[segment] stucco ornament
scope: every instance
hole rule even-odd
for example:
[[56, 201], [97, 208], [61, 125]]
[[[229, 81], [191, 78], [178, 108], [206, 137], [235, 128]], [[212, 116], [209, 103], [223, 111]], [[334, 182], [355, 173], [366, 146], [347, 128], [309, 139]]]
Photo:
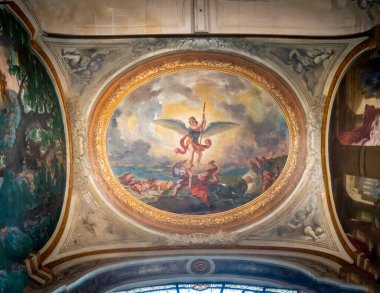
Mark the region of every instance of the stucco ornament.
[[87, 151], [87, 124], [85, 116], [82, 111], [80, 104], [77, 99], [73, 98], [68, 99], [68, 107], [71, 114], [70, 118], [72, 119], [73, 146], [74, 173], [73, 177], [76, 188], [81, 194], [88, 192], [88, 178], [90, 174], [91, 169], [88, 162]]
[[70, 73], [77, 77], [80, 82], [88, 82], [92, 77], [95, 72], [100, 70], [102, 66], [103, 66], [107, 56], [113, 53], [114, 51], [108, 49], [96, 48], [61, 48], [61, 57], [66, 67]]
[[214, 234], [196, 233], [186, 235], [180, 234], [173, 234], [168, 237], [163, 239], [168, 245], [180, 245], [203, 244], [224, 244], [233, 243], [238, 239], [237, 234], [226, 232], [220, 231]]
[[306, 112], [307, 117], [308, 137], [308, 155], [309, 161], [321, 163], [320, 153], [321, 145], [321, 139], [322, 119], [326, 96], [322, 96], [320, 97], [315, 97], [310, 101], [308, 106], [309, 110]]
[[379, 10], [380, 1], [378, 0], [350, 0], [357, 3], [356, 4], [360, 9], [365, 11], [370, 19], [373, 20], [378, 16], [380, 15], [380, 8]]
[[316, 86], [320, 80], [320, 76], [328, 66], [331, 62], [332, 58], [336, 52], [335, 48], [323, 47], [312, 46], [305, 47], [280, 47], [272, 49], [272, 53], [276, 56], [283, 62], [287, 65], [292, 67], [293, 72], [301, 77], [307, 88], [311, 93], [314, 93]]

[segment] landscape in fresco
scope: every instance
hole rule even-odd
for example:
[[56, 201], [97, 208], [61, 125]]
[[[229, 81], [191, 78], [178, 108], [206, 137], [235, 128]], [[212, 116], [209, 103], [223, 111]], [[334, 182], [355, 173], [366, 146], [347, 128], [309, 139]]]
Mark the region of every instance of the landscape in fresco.
[[279, 176], [287, 160], [289, 144], [289, 132], [286, 120], [277, 102], [266, 91], [249, 81], [234, 75], [217, 71], [205, 70], [187, 70], [164, 75], [144, 84], [126, 96], [114, 112], [107, 130], [107, 150], [109, 162], [114, 174], [129, 193], [145, 203], [165, 211], [182, 214], [206, 214], [225, 211], [248, 203], [270, 188]]
[[57, 224], [62, 209], [66, 180], [66, 157], [64, 127], [58, 98], [51, 79], [42, 63], [31, 49], [28, 35], [15, 18], [4, 9], [0, 9], [0, 167], [0, 292], [21, 292], [27, 281], [27, 276], [23, 261], [30, 252], [40, 250], [50, 238]]

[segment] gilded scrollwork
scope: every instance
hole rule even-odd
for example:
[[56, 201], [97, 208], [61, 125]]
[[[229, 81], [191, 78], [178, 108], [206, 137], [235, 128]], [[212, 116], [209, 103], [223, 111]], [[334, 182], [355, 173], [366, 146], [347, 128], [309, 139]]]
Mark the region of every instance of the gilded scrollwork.
[[[249, 223], [270, 212], [271, 208], [288, 196], [297, 183], [304, 167], [306, 125], [304, 115], [299, 104], [289, 88], [265, 69], [254, 63], [221, 53], [188, 52], [180, 54], [170, 54], [145, 63], [135, 70], [131, 70], [119, 78], [112, 84], [108, 88], [100, 99], [93, 112], [89, 127], [89, 152], [92, 171], [101, 188], [110, 195], [125, 212], [138, 219], [156, 227], [163, 227], [167, 230], [182, 233], [207, 228], [209, 232], [228, 229]], [[107, 127], [112, 115], [120, 101], [128, 94], [143, 84], [161, 75], [183, 70], [198, 70], [196, 69], [215, 70], [233, 74], [251, 81], [269, 92], [277, 102], [283, 112], [289, 126], [290, 145], [288, 159], [283, 171], [280, 176], [272, 186], [257, 199], [245, 205], [232, 210], [216, 214], [191, 216], [170, 213], [148, 206], [129, 194], [114, 176], [108, 162], [105, 142]]]

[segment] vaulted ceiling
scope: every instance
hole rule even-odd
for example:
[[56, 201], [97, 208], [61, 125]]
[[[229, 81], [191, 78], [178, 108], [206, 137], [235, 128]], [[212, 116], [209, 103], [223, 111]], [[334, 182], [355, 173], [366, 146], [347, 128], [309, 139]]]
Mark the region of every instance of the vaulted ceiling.
[[211, 0], [198, 0], [192, 1], [182, 0], [102, 1], [79, 1], [71, 0], [65, 1], [51, 0], [29, 1], [24, 1], [27, 8], [36, 18], [43, 32], [54, 34], [72, 35], [103, 36], [107, 35], [116, 36], [139, 35], [176, 34], [209, 33], [216, 34], [247, 34], [303, 36], [330, 36], [349, 35], [369, 31], [378, 21], [378, 8], [377, 1], [315, 0], [306, 1], [298, 0], [261, 1]]
[[[57, 92], [63, 119], [66, 153], [66, 179], [61, 213], [55, 230], [48, 242], [25, 261], [30, 279], [26, 288], [27, 292], [112, 290], [165, 282], [222, 280], [268, 283], [309, 292], [327, 290], [376, 290], [376, 279], [380, 275], [379, 266], [350, 241], [339, 204], [344, 200], [337, 195], [346, 184], [345, 174], [358, 175], [351, 165], [357, 164], [357, 149], [333, 148], [336, 141], [335, 128], [343, 131], [357, 125], [363, 119], [365, 102], [379, 109], [377, 94], [361, 99], [363, 105], [354, 107], [348, 96], [359, 91], [337, 89], [359, 79], [349, 68], [358, 60], [364, 63], [377, 52], [378, 34], [374, 29], [380, 22], [380, 6], [378, 1], [311, 0], [252, 1], [244, 0], [196, 0], [94, 1], [22, 0], [3, 4], [31, 32], [32, 46], [47, 69]], [[223, 129], [208, 140], [207, 129], [201, 129], [202, 148], [175, 132], [192, 115], [201, 122], [203, 112], [209, 125], [223, 123]], [[374, 235], [370, 244], [380, 248], [380, 237]], [[350, 108], [352, 124], [342, 125]], [[337, 162], [337, 154], [353, 164]], [[375, 170], [367, 177], [380, 178]], [[44, 208], [58, 208], [45, 202]], [[194, 158], [186, 156], [194, 148]], [[195, 162], [203, 154], [200, 166]], [[370, 215], [377, 221], [376, 210]], [[378, 159], [375, 149], [372, 161]], [[376, 208], [376, 199], [369, 204]], [[371, 226], [377, 232], [378, 223]]]

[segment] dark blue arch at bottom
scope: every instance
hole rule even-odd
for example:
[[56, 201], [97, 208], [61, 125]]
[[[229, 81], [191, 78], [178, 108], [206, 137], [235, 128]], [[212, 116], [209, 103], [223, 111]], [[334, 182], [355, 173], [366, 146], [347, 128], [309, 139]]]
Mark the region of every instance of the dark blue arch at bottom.
[[262, 259], [235, 257], [212, 257], [208, 256], [188, 257], [171, 257], [137, 260], [117, 263], [98, 268], [84, 275], [70, 284], [65, 285], [52, 292], [58, 293], [69, 292], [93, 293], [98, 292], [114, 292], [141, 287], [182, 283], [227, 283], [247, 285], [269, 286], [273, 288], [280, 288], [296, 290], [300, 292], [339, 292], [350, 293], [367, 292], [366, 288], [342, 282], [340, 280], [318, 277], [303, 268], [284, 262]]

